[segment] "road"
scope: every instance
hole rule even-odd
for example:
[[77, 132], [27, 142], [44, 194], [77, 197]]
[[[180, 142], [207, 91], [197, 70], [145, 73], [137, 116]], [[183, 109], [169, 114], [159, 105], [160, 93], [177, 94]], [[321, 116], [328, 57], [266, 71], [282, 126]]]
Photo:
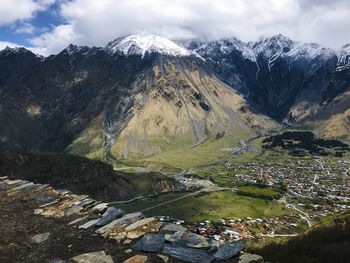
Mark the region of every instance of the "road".
[[266, 237], [273, 237], [271, 238], [276, 237], [294, 237], [300, 235], [298, 234], [262, 234], [259, 236]]
[[286, 208], [290, 208], [298, 212], [300, 217], [307, 222], [308, 226], [311, 227], [313, 226], [313, 223], [311, 219], [307, 213], [297, 208], [295, 205], [287, 203], [286, 199], [284, 197], [284, 200], [283, 200], [285, 204]]
[[194, 192], [191, 193], [174, 199], [158, 204], [144, 209], [139, 211], [140, 212], [144, 212], [158, 207], [163, 206], [170, 203], [175, 202], [182, 199], [186, 198], [190, 196], [198, 194], [204, 191], [205, 191], [205, 189], [201, 189], [201, 190]]

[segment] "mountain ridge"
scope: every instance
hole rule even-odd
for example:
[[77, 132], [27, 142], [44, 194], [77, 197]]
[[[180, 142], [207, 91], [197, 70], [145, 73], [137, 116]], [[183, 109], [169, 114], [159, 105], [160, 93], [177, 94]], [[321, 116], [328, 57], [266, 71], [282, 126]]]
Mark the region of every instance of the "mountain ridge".
[[[206, 143], [221, 142], [207, 153], [220, 155], [220, 149], [232, 147], [243, 139], [283, 125], [293, 125], [311, 121], [334, 104], [349, 87], [349, 57], [347, 45], [339, 52], [318, 45], [297, 42], [281, 35], [261, 39], [257, 42], [245, 43], [235, 38], [211, 42], [173, 41], [154, 36], [129, 37], [112, 41], [104, 48], [70, 45], [58, 54], [43, 58], [21, 48], [0, 51], [0, 98], [1, 102], [0, 131], [1, 140], [0, 147], [1, 151], [29, 151], [34, 150], [57, 151], [68, 151], [93, 158], [101, 158], [107, 153], [117, 159], [138, 159], [151, 156], [156, 156], [169, 151], [181, 153], [181, 149], [191, 149]], [[343, 135], [348, 126], [346, 120], [350, 106], [347, 100], [342, 100], [344, 131], [340, 132], [340, 139], [348, 139]], [[311, 127], [325, 136], [330, 136], [329, 128], [335, 124], [322, 124], [323, 130], [316, 123]]]

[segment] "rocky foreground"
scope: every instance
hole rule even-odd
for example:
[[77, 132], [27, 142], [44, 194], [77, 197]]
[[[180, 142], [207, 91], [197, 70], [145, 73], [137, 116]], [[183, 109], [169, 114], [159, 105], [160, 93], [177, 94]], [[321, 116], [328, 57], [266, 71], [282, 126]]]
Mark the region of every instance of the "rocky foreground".
[[22, 180], [11, 180], [5, 177], [0, 177], [0, 223], [0, 254], [1, 262], [43, 262], [58, 263], [69, 262], [100, 263], [122, 262], [126, 263], [139, 262], [231, 262], [245, 263], [264, 262], [261, 256], [241, 252], [244, 247], [243, 242], [222, 243], [190, 232], [183, 226], [176, 224], [162, 222], [161, 218], [153, 217], [145, 219], [142, 213], [135, 213], [127, 214], [122, 210], [97, 201], [86, 195], [76, 195], [66, 190], [56, 190], [46, 184], [36, 184]]

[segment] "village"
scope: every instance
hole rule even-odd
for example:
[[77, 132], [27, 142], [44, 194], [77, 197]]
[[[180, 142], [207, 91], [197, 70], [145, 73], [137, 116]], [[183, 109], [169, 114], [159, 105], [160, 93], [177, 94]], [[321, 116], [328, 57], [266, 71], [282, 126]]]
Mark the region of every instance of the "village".
[[270, 187], [283, 188], [285, 192], [284, 196], [280, 199], [274, 201], [282, 204], [291, 211], [289, 214], [279, 217], [275, 216], [260, 218], [253, 218], [249, 217], [239, 218], [227, 218], [214, 221], [207, 220], [202, 222], [198, 222], [186, 224], [181, 220], [175, 220], [168, 217], [161, 217], [161, 220], [168, 221], [181, 225], [184, 225], [193, 232], [205, 236], [212, 238], [218, 241], [235, 241], [245, 239], [259, 239], [267, 237], [287, 237], [296, 236], [302, 231], [312, 226], [318, 222], [323, 218], [350, 209], [350, 161], [346, 160], [341, 160], [323, 159], [319, 157], [312, 159], [299, 159], [277, 162], [256, 162], [246, 163], [234, 166], [229, 164], [225, 165], [228, 173], [237, 184], [257, 184], [266, 185]]

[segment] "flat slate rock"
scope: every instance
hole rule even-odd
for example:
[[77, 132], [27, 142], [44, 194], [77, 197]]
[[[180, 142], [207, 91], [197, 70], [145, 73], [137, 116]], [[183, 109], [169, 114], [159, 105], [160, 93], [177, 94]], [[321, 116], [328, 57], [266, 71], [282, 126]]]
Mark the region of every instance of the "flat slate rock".
[[131, 224], [127, 227], [124, 229], [127, 231], [131, 231], [135, 229], [151, 223], [157, 220], [155, 217], [148, 217], [150, 218], [145, 218], [137, 221]]
[[78, 204], [78, 206], [80, 206], [84, 208], [97, 202], [93, 199], [89, 198], [88, 198], [86, 199], [85, 199]]
[[125, 214], [125, 211], [121, 210], [122, 209], [111, 207], [109, 207], [104, 213], [100, 219], [95, 225], [98, 226], [103, 226], [111, 222], [116, 219], [120, 218], [121, 217]]
[[196, 248], [201, 248], [205, 249], [213, 247], [218, 247], [219, 243], [216, 241], [212, 239], [208, 238], [189, 232], [183, 232], [179, 231], [181, 232], [177, 232], [170, 237], [170, 241], [173, 245], [185, 247]]
[[89, 216], [87, 215], [82, 217], [81, 217], [74, 220], [68, 223], [67, 225], [73, 225], [85, 220], [88, 219]]
[[69, 263], [67, 261], [57, 258], [50, 260], [49, 263]]
[[243, 254], [239, 257], [239, 259], [238, 263], [263, 263], [264, 261], [263, 257], [259, 256], [260, 255], [254, 254], [245, 253]]
[[22, 190], [22, 189], [24, 190], [29, 188], [34, 187], [34, 183], [32, 182], [27, 182], [29, 183], [20, 184], [22, 185], [13, 188], [12, 190]]
[[91, 208], [91, 211], [95, 213], [100, 213], [106, 210], [107, 209], [109, 204], [107, 203], [102, 203], [98, 204]]
[[48, 232], [40, 234], [34, 236], [31, 238], [32, 242], [37, 244], [41, 243], [45, 241], [49, 238], [51, 234]]
[[115, 263], [110, 255], [106, 255], [104, 251], [99, 251], [97, 252], [92, 252], [79, 255], [72, 258], [70, 260], [77, 263]]
[[84, 208], [78, 205], [77, 205], [66, 209], [65, 208], [65, 212], [64, 212], [66, 216], [70, 216], [78, 213]]
[[93, 219], [95, 220], [91, 220], [87, 222], [82, 225], [81, 225], [77, 228], [83, 229], [87, 229], [95, 225], [97, 221], [98, 223], [99, 219]]
[[156, 252], [161, 250], [163, 245], [165, 241], [164, 234], [160, 233], [156, 234], [147, 234], [145, 235], [132, 246], [135, 250], [146, 252]]
[[33, 189], [34, 192], [38, 192], [43, 190], [46, 189], [47, 189], [51, 186], [48, 184], [36, 184], [34, 188]]
[[7, 181], [7, 184], [13, 187], [16, 187], [27, 183], [30, 181], [28, 181], [17, 179], [13, 180], [11, 180]]
[[145, 263], [147, 260], [148, 259], [147, 256], [141, 255], [136, 255], [122, 262], [125, 263]]
[[107, 230], [110, 229], [121, 226], [134, 223], [135, 222], [143, 218], [143, 214], [139, 212], [135, 212], [137, 213], [133, 213], [127, 214], [120, 218], [114, 220], [108, 224], [96, 230], [97, 233], [102, 233]]
[[160, 230], [163, 232], [168, 234], [172, 234], [178, 232], [183, 232], [187, 231], [187, 228], [183, 227], [183, 226], [171, 223], [166, 225]]
[[223, 244], [224, 245], [219, 246], [216, 252], [213, 256], [218, 260], [226, 260], [233, 257], [237, 256], [243, 250], [244, 246], [243, 242], [239, 241], [240, 242], [235, 242]]
[[215, 259], [214, 257], [207, 254], [205, 250], [187, 248], [183, 247], [178, 247], [173, 245], [165, 244], [162, 251], [165, 254], [175, 258], [186, 262], [197, 263], [210, 263], [214, 261]]
[[43, 194], [44, 195], [36, 195], [32, 197], [34, 199], [43, 203], [47, 203], [51, 202], [55, 200], [55, 198], [51, 196]]

